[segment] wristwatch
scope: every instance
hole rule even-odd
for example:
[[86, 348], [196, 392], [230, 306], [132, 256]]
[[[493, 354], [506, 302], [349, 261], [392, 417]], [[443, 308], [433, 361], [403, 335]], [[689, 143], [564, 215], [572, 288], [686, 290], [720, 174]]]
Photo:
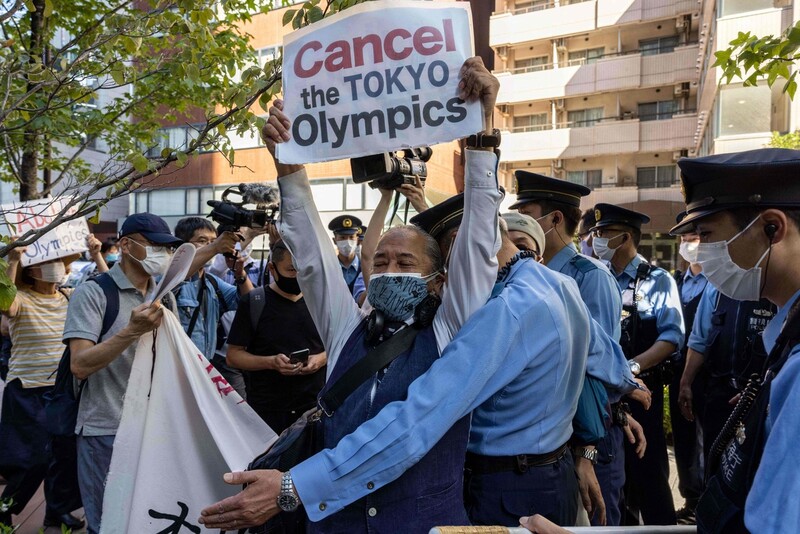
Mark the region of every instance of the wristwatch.
[[236, 286], [241, 285], [245, 283], [247, 279], [247, 276], [245, 275], [241, 275], [243, 276], [235, 277], [234, 280]]
[[484, 132], [480, 132], [467, 137], [465, 144], [467, 148], [493, 148], [496, 154], [501, 142], [501, 134], [500, 130], [495, 128], [490, 135]]
[[641, 367], [640, 367], [639, 363], [633, 360], [629, 360], [628, 363], [629, 367], [631, 371], [634, 376], [638, 376], [641, 371]]
[[291, 473], [287, 471], [282, 475], [280, 492], [277, 498], [277, 504], [280, 509], [285, 512], [292, 512], [298, 509], [300, 504], [300, 500], [295, 488], [291, 477]]
[[597, 449], [589, 449], [581, 447], [576, 449], [577, 456], [587, 459], [594, 465], [597, 463], [598, 454], [599, 454]]

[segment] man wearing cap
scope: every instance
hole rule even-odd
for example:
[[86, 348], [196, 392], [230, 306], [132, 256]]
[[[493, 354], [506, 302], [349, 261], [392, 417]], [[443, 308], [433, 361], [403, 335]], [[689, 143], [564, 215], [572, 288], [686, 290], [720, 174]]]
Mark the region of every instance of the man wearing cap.
[[[590, 193], [590, 189], [578, 184], [526, 171], [516, 171], [517, 202], [510, 207], [536, 219], [542, 226], [547, 244], [545, 248], [544, 263], [550, 268], [574, 279], [580, 288], [581, 296], [594, 318], [608, 335], [616, 342], [620, 336], [619, 320], [622, 310], [620, 292], [617, 284], [607, 267], [597, 260], [579, 253], [572, 240], [582, 217], [580, 206], [581, 199]], [[623, 449], [623, 429], [618, 425], [612, 425], [599, 442], [587, 443], [590, 450], [597, 446], [598, 452], [593, 461], [606, 509], [607, 525], [618, 525], [621, 519], [619, 505], [624, 478]], [[616, 403], [625, 392], [625, 384], [631, 377], [624, 360], [614, 361], [616, 376], [599, 376], [589, 373], [590, 379], [584, 385], [583, 400], [591, 399], [592, 380], [600, 379], [609, 390], [612, 403]], [[585, 480], [594, 477], [586, 458], [577, 460]]]
[[[78, 477], [89, 533], [99, 532], [105, 479], [107, 474], [138, 337], [160, 326], [163, 313], [161, 306], [147, 306], [145, 297], [155, 284], [153, 277], [162, 275], [170, 261], [172, 248], [182, 242], [171, 233], [164, 219], [148, 213], [129, 215], [122, 225], [118, 244], [122, 257], [107, 274], [119, 293], [119, 306], [114, 320], [107, 332], [100, 336], [106, 309], [106, 295], [98, 283], [85, 283], [78, 287], [70, 301], [63, 336], [64, 343], [68, 343], [71, 351], [71, 369], [77, 380], [87, 380], [80, 399], [76, 431], [78, 442]], [[190, 269], [194, 273], [216, 254], [232, 250], [236, 239], [232, 234], [219, 241], [218, 247], [205, 247], [199, 250]], [[167, 297], [174, 312], [174, 299], [169, 293]]]
[[649, 389], [655, 393], [649, 410], [635, 403], [630, 406], [631, 413], [643, 426], [648, 445], [643, 458], [638, 458], [627, 444], [625, 458], [626, 470], [624, 523], [638, 525], [640, 512], [645, 525], [673, 525], [676, 520], [669, 480], [669, 468], [663, 422], [663, 399], [664, 373], [663, 362], [682, 347], [684, 340], [684, 329], [680, 297], [674, 279], [664, 270], [650, 265], [636, 252], [641, 236], [641, 225], [650, 221], [647, 215], [609, 204], [597, 204], [595, 208], [596, 224], [594, 228], [593, 247], [599, 259], [607, 262], [622, 291], [623, 315], [621, 344], [633, 373], [643, 380]]
[[707, 460], [707, 471], [710, 475], [696, 511], [699, 532], [718, 533], [756, 532], [770, 534], [795, 532], [800, 524], [800, 504], [796, 497], [800, 491], [800, 472], [796, 467], [795, 455], [800, 417], [800, 328], [798, 312], [800, 281], [797, 260], [800, 250], [800, 151], [783, 149], [762, 149], [745, 152], [679, 160], [688, 215], [672, 230], [673, 235], [695, 230], [701, 241], [693, 260], [701, 265], [708, 280], [722, 295], [736, 300], [755, 301], [763, 297], [777, 306], [779, 310], [763, 331], [763, 343], [768, 354], [765, 366], [747, 384]]
[[359, 218], [346, 214], [334, 218], [328, 225], [328, 229], [333, 232], [333, 241], [337, 250], [337, 254], [344, 278], [348, 288], [356, 302], [360, 302], [365, 289], [360, 259], [356, 252], [358, 246], [362, 223]]

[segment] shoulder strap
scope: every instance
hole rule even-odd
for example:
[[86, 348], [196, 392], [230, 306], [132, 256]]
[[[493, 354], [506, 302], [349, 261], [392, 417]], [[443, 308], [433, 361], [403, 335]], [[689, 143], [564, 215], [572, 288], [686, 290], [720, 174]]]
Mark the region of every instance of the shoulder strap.
[[225, 299], [219, 287], [216, 277], [210, 274], [206, 275], [214, 290], [218, 300], [220, 307], [220, 316], [229, 310]]
[[204, 304], [206, 290], [205, 277], [199, 278], [200, 284], [198, 299], [198, 304], [193, 313], [188, 326], [187, 330], [187, 334], [190, 338], [192, 334], [199, 316], [200, 311]]
[[365, 356], [345, 372], [319, 400], [319, 407], [330, 417], [355, 390], [376, 373], [387, 366], [396, 358], [411, 347], [420, 330], [412, 326], [404, 328], [387, 340], [369, 350]]
[[572, 264], [582, 273], [587, 273], [598, 268], [598, 266], [593, 262], [580, 254], [576, 254], [568, 261]]
[[107, 272], [90, 279], [91, 281], [98, 284], [102, 289], [106, 299], [106, 306], [103, 317], [103, 321], [101, 329], [100, 339], [108, 332], [118, 316], [119, 310], [119, 291], [117, 286], [112, 277]]
[[255, 332], [258, 326], [259, 320], [265, 306], [266, 290], [263, 285], [256, 288], [249, 293], [249, 306], [251, 325], [251, 329]]
[[69, 303], [70, 298], [66, 291], [65, 292], [63, 288], [59, 288], [58, 291]]

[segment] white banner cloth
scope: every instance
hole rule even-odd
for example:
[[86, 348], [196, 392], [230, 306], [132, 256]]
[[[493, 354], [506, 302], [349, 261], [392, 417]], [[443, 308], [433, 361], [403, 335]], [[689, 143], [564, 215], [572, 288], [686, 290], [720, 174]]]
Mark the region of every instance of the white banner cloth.
[[197, 522], [203, 508], [238, 492], [242, 488], [225, 484], [221, 478], [225, 472], [244, 470], [253, 458], [264, 451], [276, 438], [275, 434], [245, 402], [200, 353], [184, 332], [177, 318], [166, 309], [163, 321], [155, 337], [155, 366], [153, 370], [153, 334], [144, 335], [139, 341], [125, 398], [121, 422], [116, 437], [104, 498], [101, 532], [113, 534], [155, 532], [211, 532]]

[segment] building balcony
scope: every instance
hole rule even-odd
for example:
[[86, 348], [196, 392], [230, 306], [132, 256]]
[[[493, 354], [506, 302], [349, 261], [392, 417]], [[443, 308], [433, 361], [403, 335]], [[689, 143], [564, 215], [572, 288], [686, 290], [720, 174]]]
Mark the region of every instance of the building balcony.
[[584, 62], [555, 68], [552, 64], [527, 67], [496, 73], [500, 86], [497, 104], [509, 104], [586, 95], [648, 87], [666, 86], [696, 80], [697, 74], [695, 69], [698, 47], [697, 43], [675, 48], [673, 52], [645, 56], [639, 51], [604, 56], [589, 63]]
[[716, 41], [718, 47], [722, 47], [737, 37], [740, 32], [750, 32], [754, 35], [760, 36], [771, 35], [779, 35], [792, 24], [792, 8], [777, 8], [774, 9], [743, 13], [722, 18], [718, 20]]
[[683, 198], [679, 185], [674, 185], [670, 187], [654, 188], [640, 188], [636, 186], [620, 186], [604, 187], [595, 189], [586, 197], [582, 201], [582, 206], [593, 206], [599, 203], [608, 203], [617, 205], [630, 204], [637, 202], [650, 201], [665, 201], [682, 202]]
[[515, 12], [511, 11], [494, 14], [490, 20], [490, 46], [504, 46], [589, 32], [601, 28], [624, 24], [665, 19], [700, 10], [696, 0], [590, 0], [588, 1], [559, 6], [555, 2], [544, 5], [544, 9]]
[[628, 119], [609, 118], [579, 128], [569, 124], [561, 124], [536, 131], [507, 132], [503, 134], [503, 143], [500, 161], [507, 162], [547, 160], [555, 160], [565, 158], [589, 157], [646, 152], [669, 152], [690, 148], [693, 144], [693, 136], [696, 128], [697, 116], [695, 112], [684, 112], [667, 119], [644, 121], [632, 118]]

